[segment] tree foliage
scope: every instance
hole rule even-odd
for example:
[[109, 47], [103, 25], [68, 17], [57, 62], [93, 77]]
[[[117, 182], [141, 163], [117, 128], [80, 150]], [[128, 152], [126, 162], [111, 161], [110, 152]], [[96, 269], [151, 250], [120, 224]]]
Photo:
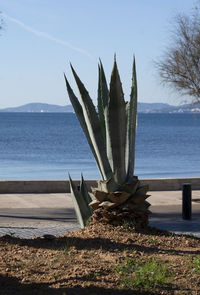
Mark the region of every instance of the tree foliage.
[[0, 13], [0, 30], [4, 29], [3, 28], [3, 20], [1, 14], [1, 10]]
[[161, 78], [163, 82], [171, 85], [182, 94], [188, 95], [192, 98], [192, 103], [200, 103], [200, 8], [200, 4], [199, 7], [195, 7], [193, 14], [189, 16], [184, 14], [180, 14], [176, 16], [175, 26], [174, 30], [172, 34], [172, 43], [165, 52], [162, 59], [157, 62], [157, 67]]

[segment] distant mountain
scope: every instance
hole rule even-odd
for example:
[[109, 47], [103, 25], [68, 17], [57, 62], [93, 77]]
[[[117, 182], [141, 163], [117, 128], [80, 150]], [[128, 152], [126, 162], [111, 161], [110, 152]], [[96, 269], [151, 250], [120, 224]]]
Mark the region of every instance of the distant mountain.
[[72, 105], [68, 105], [64, 106], [55, 105], [43, 103], [28, 103], [30, 104], [21, 105], [23, 106], [9, 108], [1, 109], [0, 112], [73, 112], [73, 108]]
[[[162, 103], [140, 103], [139, 101], [138, 106], [138, 112], [141, 113], [200, 113], [200, 104], [196, 105], [185, 104], [183, 105], [177, 106], [173, 106], [168, 104]], [[35, 112], [40, 113], [45, 112], [52, 112], [50, 113], [57, 112], [74, 112], [73, 109], [72, 105], [61, 106], [43, 103], [30, 103], [17, 107], [16, 107], [1, 109], [0, 112]]]
[[153, 112], [151, 113], [156, 112], [157, 112], [161, 110], [170, 109], [168, 108], [172, 108], [174, 107], [168, 104], [162, 103], [142, 103], [138, 102], [138, 112], [146, 113]]
[[191, 104], [185, 104], [177, 106], [173, 106], [168, 104], [160, 103], [138, 103], [138, 112], [145, 113], [200, 113], [200, 104], [193, 105]]

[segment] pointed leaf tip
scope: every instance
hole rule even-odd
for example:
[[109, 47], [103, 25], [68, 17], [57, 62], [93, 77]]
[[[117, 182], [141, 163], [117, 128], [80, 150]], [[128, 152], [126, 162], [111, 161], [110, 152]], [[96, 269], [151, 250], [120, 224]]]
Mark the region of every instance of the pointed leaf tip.
[[68, 172], [69, 181], [72, 182], [72, 179], [69, 173]]
[[70, 66], [74, 77], [77, 83], [77, 80], [80, 80], [74, 68], [70, 62]]
[[73, 73], [75, 73], [75, 71], [71, 63], [70, 62], [70, 66]]
[[69, 94], [69, 90], [71, 90], [71, 88], [66, 76], [64, 72], [64, 77], [67, 89], [67, 90]]
[[103, 65], [101, 59], [99, 57], [99, 60], [100, 68], [103, 69]]
[[118, 66], [117, 65], [116, 57], [115, 55], [114, 60], [113, 67], [111, 75], [111, 78], [113, 74], [117, 74], [119, 76]]

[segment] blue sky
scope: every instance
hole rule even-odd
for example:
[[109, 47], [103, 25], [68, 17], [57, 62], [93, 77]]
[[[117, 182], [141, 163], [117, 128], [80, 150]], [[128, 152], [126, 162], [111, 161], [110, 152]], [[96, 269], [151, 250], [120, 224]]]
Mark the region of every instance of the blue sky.
[[32, 102], [39, 102], [63, 105], [70, 104], [66, 91], [63, 76], [64, 71], [72, 85], [76, 89], [68, 62], [71, 62], [87, 88], [93, 100], [96, 101], [97, 91], [98, 59], [102, 60], [108, 81], [111, 73], [114, 53], [117, 53], [117, 60], [125, 96], [128, 100], [130, 92], [132, 59], [134, 53], [136, 58], [138, 82], [139, 102], [157, 102], [177, 104], [183, 100], [179, 95], [161, 84], [153, 61], [161, 57], [170, 41], [170, 33], [173, 28], [173, 20], [177, 13], [185, 13], [190, 14], [196, 1], [188, 0], [63, 0], [0, 0], [0, 10], [3, 16], [5, 30], [1, 32], [0, 41], [0, 108], [20, 105]]

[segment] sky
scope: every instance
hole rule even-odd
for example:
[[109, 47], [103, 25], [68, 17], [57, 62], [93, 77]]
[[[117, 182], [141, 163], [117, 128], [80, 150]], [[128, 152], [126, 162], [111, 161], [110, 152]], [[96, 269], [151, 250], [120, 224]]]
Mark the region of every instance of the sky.
[[77, 88], [74, 82], [70, 67], [70, 61], [88, 90], [92, 99], [96, 103], [98, 79], [98, 63], [100, 58], [103, 64], [108, 83], [112, 69], [115, 52], [126, 101], [129, 99], [131, 83], [131, 74], [133, 55], [135, 55], [136, 61], [138, 85], [138, 101], [147, 103], [158, 102], [176, 105], [182, 102], [183, 98], [177, 93], [162, 84], [154, 62], [161, 58], [164, 52], [169, 45], [171, 33], [174, 27], [175, 18], [178, 13], [190, 14], [197, 1], [189, 0], [62, 0], [0, 0], [0, 11], [5, 25], [0, 35], [0, 108], [20, 106], [27, 103], [38, 102], [62, 105], [70, 104], [66, 90], [63, 75], [64, 71], [77, 95]]

